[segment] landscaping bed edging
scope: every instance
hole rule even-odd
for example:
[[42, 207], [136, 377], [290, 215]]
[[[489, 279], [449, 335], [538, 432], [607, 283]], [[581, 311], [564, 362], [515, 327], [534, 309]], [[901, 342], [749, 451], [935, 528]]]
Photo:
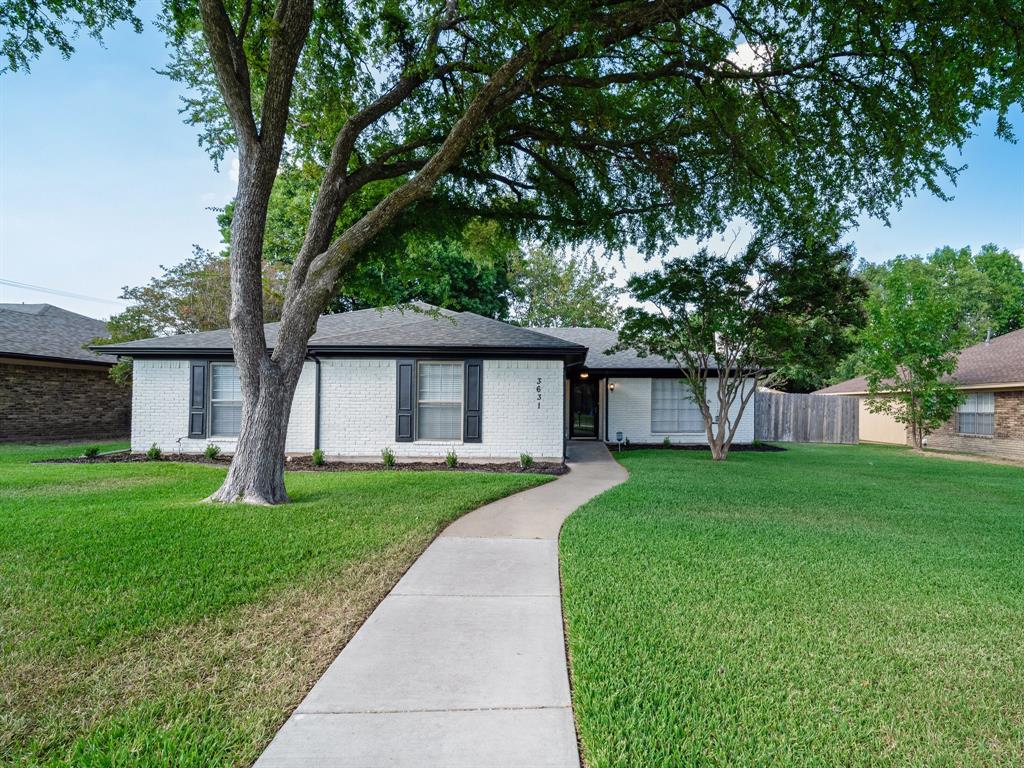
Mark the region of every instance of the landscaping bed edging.
[[[524, 470], [518, 462], [461, 463], [453, 467], [447, 466], [443, 460], [400, 462], [388, 468], [381, 462], [363, 462], [327, 461], [321, 465], [314, 464], [309, 456], [293, 456], [286, 459], [286, 471], [320, 472], [371, 471], [427, 471], [537, 474], [557, 476], [567, 473], [569, 469], [564, 463], [546, 462], [536, 462]], [[166, 462], [194, 463], [225, 467], [231, 464], [231, 456], [226, 456], [210, 459], [200, 454], [179, 454], [163, 455], [156, 459], [151, 459], [144, 453], [119, 452], [91, 457], [76, 457], [42, 460], [34, 463], [56, 463], [79, 464]]]

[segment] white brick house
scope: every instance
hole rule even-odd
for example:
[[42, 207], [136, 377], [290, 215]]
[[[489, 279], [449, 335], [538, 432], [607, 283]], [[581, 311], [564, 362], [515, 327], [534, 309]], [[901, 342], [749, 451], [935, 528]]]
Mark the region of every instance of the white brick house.
[[[698, 413], [671, 362], [639, 357], [628, 351], [604, 355], [617, 342], [614, 331], [587, 328], [525, 329], [469, 313], [456, 313], [421, 305], [416, 310], [370, 310], [322, 316], [308, 346], [308, 354], [292, 404], [285, 451], [306, 455], [318, 447], [329, 457], [377, 457], [386, 446], [400, 457], [440, 458], [453, 448], [461, 458], [513, 459], [526, 452], [538, 460], [562, 460], [566, 438], [614, 440], [618, 431], [635, 443], [661, 442], [667, 435], [674, 443], [706, 443]], [[228, 331], [216, 331], [110, 345], [101, 351], [134, 357], [131, 446], [142, 452], [154, 443], [166, 452], [200, 453], [212, 442], [229, 454], [234, 449], [242, 406]], [[753, 440], [753, 413], [743, 415], [736, 442]], [[276, 323], [266, 328], [268, 345], [275, 343]]]

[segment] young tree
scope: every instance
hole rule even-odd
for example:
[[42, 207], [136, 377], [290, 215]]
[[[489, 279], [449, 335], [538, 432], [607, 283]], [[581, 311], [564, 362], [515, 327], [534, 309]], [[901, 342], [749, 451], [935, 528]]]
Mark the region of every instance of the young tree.
[[[844, 345], [848, 326], [859, 323], [864, 293], [863, 283], [852, 275], [853, 250], [816, 243], [769, 249], [756, 240], [739, 256], [718, 255], [703, 248], [691, 257], [668, 260], [662, 269], [631, 277], [627, 288], [640, 306], [628, 307], [619, 337], [619, 347], [636, 349], [642, 356], [657, 355], [676, 362], [701, 415], [713, 460], [725, 460], [743, 416], [758, 386], [774, 386], [785, 381], [786, 370], [807, 366], [816, 356], [837, 357], [836, 345]], [[713, 377], [717, 382], [714, 397], [709, 399], [708, 382]]]
[[[707, 236], [738, 216], [765, 230], [809, 223], [833, 233], [863, 210], [881, 216], [911, 191], [956, 175], [944, 149], [964, 143], [983, 110], [999, 110], [999, 133], [1010, 137], [1007, 110], [1024, 96], [1024, 62], [1018, 54], [1024, 24], [1018, 0], [983, 0], [962, 4], [888, 0], [856, 8], [835, 0], [808, 5], [798, 0], [656, 0], [481, 3], [438, 2], [345, 3], [308, 0], [168, 0], [164, 19], [174, 57], [166, 72], [192, 87], [184, 110], [215, 158], [236, 149], [240, 170], [231, 237], [232, 339], [242, 387], [242, 426], [233, 463], [215, 500], [285, 502], [283, 449], [288, 413], [309, 337], [346, 271], [405, 217], [427, 222], [443, 215], [494, 218], [528, 236], [559, 246], [591, 242], [614, 251], [632, 243], [652, 252], [681, 236]], [[301, 244], [292, 261], [276, 345], [269, 353], [264, 338], [261, 280], [269, 199], [282, 166], [316, 167], [318, 187]], [[740, 45], [756, 53], [751, 63], [734, 55]], [[50, 2], [52, 12], [69, 14], [64, 3]]]
[[[1001, 335], [1024, 327], [1024, 266], [1019, 258], [1007, 249], [988, 243], [975, 253], [968, 247], [957, 249], [947, 246], [937, 249], [926, 257], [915, 257], [943, 283], [946, 297], [952, 299], [959, 310], [958, 324], [964, 327], [968, 345], [984, 340], [989, 334]], [[868, 372], [865, 348], [856, 338], [849, 355], [826, 376], [828, 383], [837, 383]], [[856, 272], [867, 284], [872, 295], [879, 293], [889, 276], [894, 262], [871, 263], [861, 260]]]
[[602, 268], [595, 258], [575, 255], [561, 255], [553, 249], [533, 248], [516, 263], [512, 287], [513, 301], [510, 318], [518, 324], [528, 326], [575, 326], [613, 328], [619, 324], [620, 311], [618, 300], [621, 290], [612, 283], [615, 271]]
[[877, 290], [872, 293], [867, 304], [868, 322], [862, 334], [863, 361], [867, 374], [870, 411], [888, 413], [908, 427], [914, 449], [922, 451], [924, 438], [951, 417], [962, 398], [951, 375], [955, 372], [958, 355], [970, 338], [970, 324], [958, 300], [953, 271], [917, 258], [900, 257], [893, 261]]

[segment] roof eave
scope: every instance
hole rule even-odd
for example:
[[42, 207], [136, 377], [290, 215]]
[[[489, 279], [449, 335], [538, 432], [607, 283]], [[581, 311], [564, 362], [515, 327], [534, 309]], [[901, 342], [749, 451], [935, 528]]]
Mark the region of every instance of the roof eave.
[[[379, 357], [416, 356], [464, 356], [533, 358], [562, 359], [568, 361], [582, 361], [586, 355], [586, 348], [579, 345], [560, 347], [541, 348], [464, 346], [449, 346], [445, 347], [418, 345], [368, 347], [333, 345], [309, 345], [308, 354], [314, 356], [333, 356], [344, 357], [367, 356]], [[89, 347], [94, 351], [102, 350], [106, 354], [136, 357], [233, 357], [233, 349], [220, 347], [212, 348], [149, 347], [140, 348], [112, 345]]]
[[[6, 358], [30, 360], [44, 362], [90, 365], [100, 367], [111, 367], [117, 362], [113, 360], [41, 355], [37, 355], [15, 352], [1, 351], [0, 357]], [[93, 351], [93, 347], [89, 346], [90, 351]]]

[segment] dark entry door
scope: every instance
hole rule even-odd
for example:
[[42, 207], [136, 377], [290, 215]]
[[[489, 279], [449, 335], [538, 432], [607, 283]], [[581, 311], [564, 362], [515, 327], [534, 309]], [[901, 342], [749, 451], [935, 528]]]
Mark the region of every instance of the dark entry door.
[[570, 430], [570, 438], [598, 438], [599, 415], [598, 402], [598, 383], [596, 379], [587, 378], [572, 380], [570, 395], [570, 411], [571, 415]]

